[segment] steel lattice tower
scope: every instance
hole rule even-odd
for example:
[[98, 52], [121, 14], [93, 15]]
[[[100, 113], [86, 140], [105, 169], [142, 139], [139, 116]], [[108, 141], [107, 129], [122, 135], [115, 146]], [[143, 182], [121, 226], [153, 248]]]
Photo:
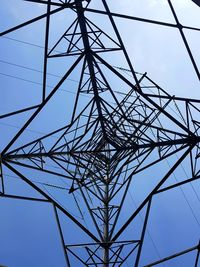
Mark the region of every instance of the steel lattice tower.
[[[199, 146], [200, 138], [199, 134], [200, 124], [199, 120], [200, 104], [199, 99], [194, 99], [172, 96], [163, 89], [145, 73], [141, 74], [135, 71], [115, 22], [115, 17], [155, 24], [174, 28], [179, 31], [197, 76], [200, 80], [199, 70], [184, 33], [184, 29], [199, 30], [199, 29], [181, 25], [171, 1], [167, 1], [175, 19], [175, 24], [162, 22], [110, 12], [109, 1], [101, 0], [101, 8], [97, 9], [91, 7], [93, 0], [25, 0], [45, 5], [47, 9], [46, 13], [33, 19], [1, 33], [1, 37], [42, 19], [46, 19], [44, 54], [42, 102], [38, 105], [1, 115], [0, 119], [32, 111], [32, 115], [27, 120], [24, 125], [1, 151], [1, 197], [52, 203], [66, 258], [66, 266], [124, 266], [128, 263], [132, 266], [140, 266], [143, 248], [152, 206], [158, 195], [183, 185], [197, 180], [200, 176], [199, 159], [200, 155]], [[78, 85], [75, 90], [76, 95], [70, 118], [63, 126], [39, 138], [18, 144], [18, 140], [27, 128], [42, 112], [73, 72], [78, 78]], [[28, 197], [8, 194], [5, 185], [4, 168], [8, 169], [40, 194], [41, 198]], [[50, 21], [53, 15], [64, 10], [72, 12], [75, 17], [61, 37], [50, 47], [49, 42], [51, 26]], [[67, 70], [52, 90], [47, 91], [47, 75], [49, 61], [64, 58], [68, 59]], [[142, 195], [142, 200], [134, 207], [130, 207], [128, 192], [133, 186], [137, 188], [138, 178], [144, 176], [148, 179], [147, 173], [153, 173], [157, 176], [149, 186], [149, 190]], [[84, 242], [78, 243], [68, 240], [63, 233], [59, 212], [70, 219], [84, 237]], [[50, 193], [32, 179], [37, 177], [41, 173], [42, 184], [55, 189], [59, 189], [57, 182], [58, 177], [69, 182], [71, 187], [67, 189], [65, 206], [56, 194]], [[194, 251], [196, 254], [194, 266], [198, 266], [200, 248], [198, 242], [192, 247], [188, 247], [183, 251], [177, 251], [165, 258], [160, 259], [145, 266], [153, 266]], [[183, 163], [187, 167], [188, 177], [184, 177], [179, 181], [167, 183], [176, 172], [181, 168]], [[115, 53], [119, 54], [123, 61], [122, 65], [126, 66], [126, 70], [114, 67], [110, 62]], [[97, 14], [106, 18], [105, 28], [89, 18], [90, 14]], [[73, 214], [75, 209], [88, 220], [88, 226]], [[170, 164], [167, 168], [161, 166], [165, 160], [169, 160]], [[138, 217], [142, 214], [143, 220], [138, 223]], [[137, 190], [144, 190], [143, 186], [139, 186]], [[124, 75], [122, 71], [128, 72], [129, 76]], [[50, 138], [56, 134], [57, 139]], [[199, 1], [193, 1], [198, 5]]]

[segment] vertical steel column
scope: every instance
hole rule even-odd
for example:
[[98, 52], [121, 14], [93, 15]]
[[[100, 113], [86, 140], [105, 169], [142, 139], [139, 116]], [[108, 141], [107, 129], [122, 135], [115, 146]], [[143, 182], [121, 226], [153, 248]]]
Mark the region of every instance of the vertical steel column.
[[82, 1], [76, 0], [76, 8], [79, 24], [82, 35], [83, 45], [84, 45], [84, 49], [86, 60], [90, 74], [92, 86], [94, 91], [94, 95], [97, 108], [100, 121], [101, 125], [104, 134], [105, 136], [105, 129], [103, 121], [103, 117], [100, 103], [100, 99], [98, 91], [98, 88], [95, 77], [97, 77], [96, 76], [93, 63], [94, 59], [92, 50], [91, 50], [86, 23], [86, 19], [84, 13], [84, 9], [82, 3]]
[[[105, 138], [106, 138], [106, 133], [103, 121], [103, 116], [100, 101], [98, 89], [95, 77], [95, 73], [93, 61], [94, 61], [92, 52], [89, 41], [87, 28], [85, 14], [84, 16], [84, 11], [83, 6], [81, 1], [76, 1], [76, 7], [79, 24], [82, 35], [82, 38], [86, 56], [86, 60], [90, 74], [92, 84], [94, 92], [94, 96], [97, 108], [100, 121], [103, 133]], [[105, 179], [105, 186], [104, 190], [105, 190], [103, 205], [104, 205], [104, 217], [103, 221], [104, 225], [103, 227], [104, 229], [103, 240], [104, 244], [103, 249], [103, 265], [104, 267], [108, 267], [109, 265], [109, 179], [108, 175]]]
[[110, 242], [109, 233], [109, 177], [107, 172], [107, 176], [105, 178], [105, 184], [104, 191], [105, 189], [104, 200], [104, 234], [104, 248], [103, 255], [104, 267], [109, 267], [109, 240]]

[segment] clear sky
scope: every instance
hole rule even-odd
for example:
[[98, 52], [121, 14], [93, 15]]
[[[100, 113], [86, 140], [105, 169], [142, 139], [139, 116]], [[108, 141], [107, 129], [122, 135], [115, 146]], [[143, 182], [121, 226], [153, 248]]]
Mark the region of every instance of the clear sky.
[[[200, 98], [199, 82], [178, 30], [156, 25], [116, 18], [115, 20], [135, 70], [142, 73], [147, 72], [150, 77], [168, 92], [173, 95], [195, 98]], [[8, 267], [65, 267], [65, 262], [53, 208], [45, 203], [30, 203], [21, 200], [17, 201], [0, 199], [0, 263]], [[0, 81], [1, 87], [0, 114], [4, 114], [15, 110], [40, 103], [42, 92], [42, 73], [44, 38], [44, 21], [42, 20], [1, 38], [0, 63]], [[144, 251], [148, 256], [142, 259], [141, 266], [149, 261], [153, 261], [197, 244], [200, 232], [200, 214], [199, 207], [200, 197], [199, 193], [200, 185], [198, 181], [191, 184], [160, 195], [154, 205], [148, 227], [147, 239]], [[51, 131], [64, 125], [69, 120], [73, 105], [79, 72], [73, 73], [60, 89], [52, 101], [28, 128], [17, 142], [16, 146], [37, 138]], [[166, 0], [126, 0], [120, 1], [110, 0], [108, 4], [113, 12], [166, 22], [175, 23], [168, 4]], [[45, 12], [45, 6], [20, 0], [1, 0], [0, 14], [1, 18], [0, 32], [5, 30]], [[172, 0], [181, 23], [186, 26], [200, 27], [200, 9], [190, 0]], [[0, 149], [1, 151], [33, 112], [28, 112], [24, 114], [1, 120], [0, 125], [1, 136]], [[74, 203], [64, 189], [71, 185], [61, 179], [55, 179], [55, 184], [63, 188], [58, 190], [40, 185], [49, 194], [53, 194], [56, 199], [87, 226], [87, 218], [83, 220]], [[72, 62], [70, 58], [65, 59], [52, 59], [49, 63], [47, 84], [49, 93]], [[72, 21], [74, 14], [67, 11], [52, 17], [51, 23], [50, 48]], [[4, 168], [8, 193], [37, 196], [39, 195], [23, 183], [8, 169]], [[143, 175], [138, 175], [136, 186], [129, 191], [129, 196], [127, 200], [127, 208], [138, 204], [155, 181], [146, 183]], [[62, 221], [66, 243], [86, 241], [86, 236], [80, 236], [77, 228], [73, 226], [68, 219], [62, 217]], [[187, 38], [198, 67], [200, 63], [200, 54], [199, 50], [200, 36], [200, 31], [183, 30]], [[189, 267], [195, 256], [193, 252], [181, 258], [162, 266], [177, 267]], [[52, 176], [47, 177], [37, 172], [28, 173], [28, 170], [23, 169], [23, 173], [28, 175], [36, 183], [52, 181]], [[112, 65], [127, 68], [126, 63], [118, 53], [114, 56], [108, 53], [107, 58]], [[94, 20], [112, 34], [112, 29], [100, 15], [88, 14], [88, 17]], [[151, 177], [166, 170], [176, 159], [171, 157], [164, 167], [160, 166], [151, 170]], [[181, 180], [187, 170], [186, 162], [173, 178]], [[136, 230], [145, 214], [141, 213], [141, 217], [136, 220], [135, 224], [128, 230], [127, 236], [135, 226]], [[91, 5], [97, 8], [101, 8], [101, 0], [92, 0]], [[83, 96], [80, 106], [89, 101], [88, 96]], [[122, 214], [121, 221], [128, 216], [130, 209]], [[113, 81], [115, 89], [123, 91], [117, 83]], [[137, 191], [144, 185], [144, 194]]]

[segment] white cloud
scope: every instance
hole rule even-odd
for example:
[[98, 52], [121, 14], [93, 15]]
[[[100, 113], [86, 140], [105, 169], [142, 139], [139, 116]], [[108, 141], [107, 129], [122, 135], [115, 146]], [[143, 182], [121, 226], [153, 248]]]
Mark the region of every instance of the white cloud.
[[178, 5], [176, 6], [183, 9], [184, 7], [184, 9], [189, 7], [193, 6], [193, 4], [191, 0], [174, 0], [174, 4]]
[[[185, 8], [183, 9], [193, 6], [193, 4], [191, 0], [172, 0], [173, 1], [171, 1], [173, 5], [174, 3], [177, 7], [181, 8]], [[168, 4], [168, 0], [148, 0], [148, 5], [151, 7], [155, 7], [159, 5], [167, 6]]]
[[159, 5], [163, 5], [166, 6], [167, 4], [166, 0], [148, 0], [148, 5], [151, 7], [153, 7], [159, 4]]

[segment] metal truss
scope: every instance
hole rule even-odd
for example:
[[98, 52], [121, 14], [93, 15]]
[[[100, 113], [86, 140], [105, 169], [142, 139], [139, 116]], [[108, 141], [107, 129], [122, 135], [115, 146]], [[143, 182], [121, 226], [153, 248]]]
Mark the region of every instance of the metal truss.
[[[1, 176], [1, 198], [22, 199], [32, 201], [47, 202], [52, 203], [66, 258], [66, 266], [124, 266], [128, 263], [135, 267], [140, 266], [141, 257], [145, 257], [142, 253], [151, 210], [158, 195], [191, 182], [198, 180], [200, 176], [199, 160], [200, 152], [199, 144], [200, 140], [199, 132], [200, 128], [199, 116], [200, 112], [200, 100], [181, 97], [171, 96], [146, 74], [137, 73], [134, 69], [119, 32], [115, 23], [115, 17], [175, 28], [180, 34], [189, 56], [196, 75], [200, 79], [199, 70], [184, 33], [184, 29], [199, 31], [200, 29], [181, 25], [170, 0], [167, 1], [170, 7], [176, 23], [174, 24], [120, 14], [111, 12], [108, 5], [109, 1], [101, 0], [102, 9], [95, 9], [89, 6], [95, 1], [70, 0], [66, 1], [52, 0], [26, 0], [26, 1], [45, 5], [47, 9], [46, 13], [0, 33], [1, 37], [42, 19], [46, 20], [44, 52], [43, 83], [42, 100], [40, 104], [0, 115], [1, 119], [32, 111], [32, 114], [23, 126], [3, 149], [0, 156]], [[55, 130], [37, 139], [18, 145], [17, 141], [28, 127], [42, 112], [57, 92], [74, 71], [76, 72], [79, 80], [70, 120], [61, 128]], [[50, 22], [51, 16], [64, 10], [68, 10], [74, 13], [75, 18], [63, 34], [52, 47], [49, 46]], [[8, 194], [6, 190], [4, 172], [5, 167], [39, 193], [41, 198]], [[157, 177], [136, 207], [130, 207], [126, 215], [124, 209], [127, 204], [128, 191], [135, 186], [135, 182], [140, 175], [144, 175], [148, 181], [148, 172]], [[67, 58], [69, 67], [63, 76], [51, 91], [47, 93], [47, 74], [48, 62], [53, 59]], [[63, 235], [60, 212], [72, 221], [80, 231], [80, 235], [86, 236], [83, 243], [74, 243]], [[194, 266], [198, 266], [199, 254], [199, 241], [191, 248], [187, 248], [183, 251], [176, 251], [171, 255], [151, 263], [145, 266], [154, 266], [191, 252], [196, 251], [196, 258]], [[124, 69], [116, 68], [109, 63], [110, 55], [114, 56], [116, 52], [122, 55], [130, 77], [123, 74]], [[89, 18], [89, 14], [99, 14], [106, 18], [114, 34], [107, 33], [106, 28], [102, 28]], [[186, 167], [188, 176], [170, 184], [165, 183], [180, 169], [183, 163]], [[67, 205], [63, 203], [51, 192], [44, 190], [44, 186], [48, 187], [59, 192], [64, 188]], [[75, 210], [90, 221], [88, 226], [73, 214]], [[58, 177], [70, 183], [70, 187], [63, 188], [57, 182]], [[137, 225], [139, 234], [134, 234], [135, 221], [143, 214], [143, 221]], [[45, 174], [43, 179], [35, 182], [33, 178], [37, 178], [39, 173]], [[167, 159], [171, 165], [162, 169], [162, 165]], [[82, 96], [90, 96], [82, 102]], [[115, 90], [120, 87], [126, 90]], [[52, 138], [56, 134], [56, 141]], [[24, 169], [29, 171], [24, 174]]]

